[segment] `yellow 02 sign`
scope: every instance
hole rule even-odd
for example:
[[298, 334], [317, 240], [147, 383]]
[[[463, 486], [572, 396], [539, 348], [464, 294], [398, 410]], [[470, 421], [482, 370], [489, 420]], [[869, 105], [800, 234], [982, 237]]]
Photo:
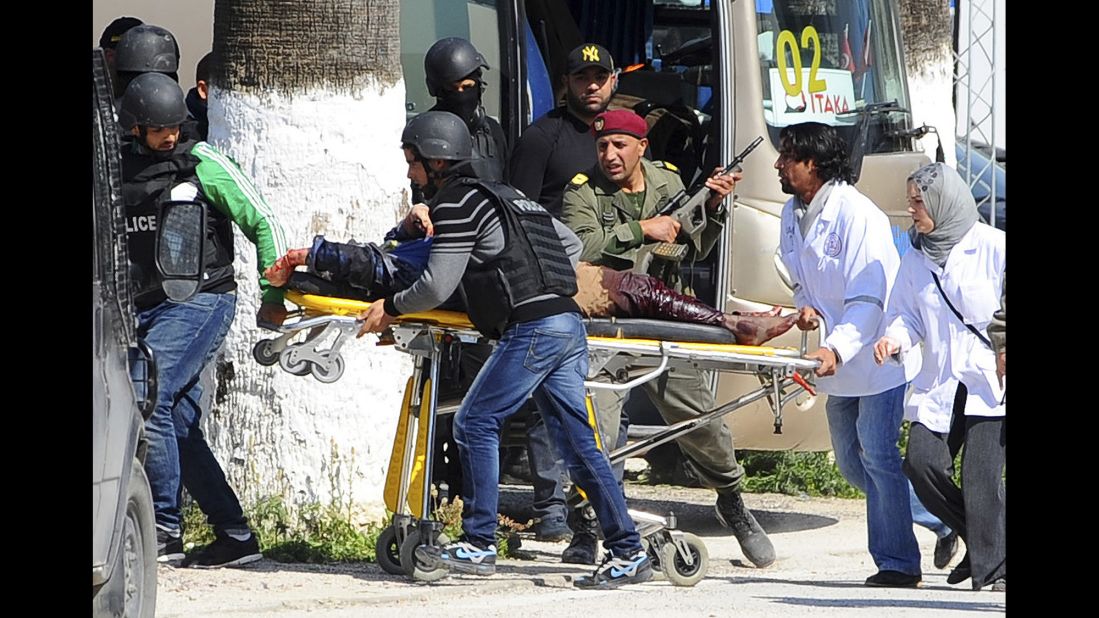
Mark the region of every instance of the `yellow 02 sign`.
[[[796, 38], [792, 31], [786, 30], [781, 31], [776, 39], [776, 58], [780, 76], [786, 94], [792, 97], [800, 95], [802, 90], [802, 75], [801, 48], [807, 48], [811, 43], [813, 47], [813, 58], [809, 73], [808, 93], [827, 91], [827, 84], [825, 80], [817, 78], [822, 53], [819, 34], [814, 26], [806, 26], [802, 32], [800, 49]], [[787, 48], [793, 63], [793, 81], [791, 81], [787, 63]]]

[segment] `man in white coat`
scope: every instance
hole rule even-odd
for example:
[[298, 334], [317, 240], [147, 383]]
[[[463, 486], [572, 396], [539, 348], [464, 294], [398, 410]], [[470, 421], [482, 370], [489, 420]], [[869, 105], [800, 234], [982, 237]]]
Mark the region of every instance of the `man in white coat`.
[[917, 587], [922, 579], [919, 550], [913, 530], [909, 483], [902, 472], [898, 445], [907, 375], [918, 371], [918, 360], [909, 355], [916, 367], [876, 367], [873, 346], [883, 330], [883, 314], [900, 262], [886, 214], [848, 182], [851, 176], [846, 144], [834, 129], [821, 123], [802, 123], [781, 129], [779, 156], [775, 164], [784, 192], [793, 196], [782, 208], [780, 236], [780, 254], [794, 284], [794, 300], [799, 312], [798, 327], [809, 331], [824, 321], [820, 348], [807, 356], [819, 360], [818, 389], [828, 395], [826, 409], [836, 463], [847, 481], [867, 494], [868, 549], [879, 571], [865, 580], [868, 586]]

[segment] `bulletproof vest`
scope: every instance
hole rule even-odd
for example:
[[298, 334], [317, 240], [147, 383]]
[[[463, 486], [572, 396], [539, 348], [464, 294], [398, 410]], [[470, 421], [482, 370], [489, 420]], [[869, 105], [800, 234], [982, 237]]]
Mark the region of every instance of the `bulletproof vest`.
[[[197, 142], [191, 140], [178, 144], [171, 154], [163, 157], [156, 156], [129, 137], [122, 146], [123, 198], [126, 209], [126, 228], [135, 305], [142, 309], [156, 305], [165, 299], [155, 261], [157, 226], [161, 205], [170, 199], [171, 189], [183, 183], [192, 183], [200, 187], [196, 171], [200, 160], [190, 152]], [[229, 218], [216, 209], [207, 207], [207, 220], [204, 273], [201, 290], [208, 290], [229, 285], [228, 290], [233, 288], [233, 232]], [[201, 189], [196, 199], [205, 201]]]
[[540, 205], [505, 184], [471, 178], [458, 178], [451, 186], [455, 192], [478, 188], [493, 199], [505, 238], [505, 249], [494, 258], [481, 265], [468, 267], [462, 279], [462, 289], [471, 322], [486, 336], [498, 338], [511, 321], [513, 312], [518, 305], [540, 296], [555, 295], [569, 298], [577, 293], [575, 272], [553, 223], [553, 217]]
[[508, 154], [502, 150], [506, 140], [496, 124], [488, 122], [482, 118], [479, 124], [471, 134], [474, 157], [471, 164], [477, 178], [490, 181], [505, 182], [505, 158]]

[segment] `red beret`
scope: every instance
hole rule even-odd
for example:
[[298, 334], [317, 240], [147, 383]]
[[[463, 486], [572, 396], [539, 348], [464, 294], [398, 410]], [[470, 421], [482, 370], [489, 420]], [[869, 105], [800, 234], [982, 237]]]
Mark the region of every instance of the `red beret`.
[[594, 120], [592, 126], [592, 133], [597, 138], [609, 134], [628, 134], [640, 139], [647, 135], [648, 126], [644, 118], [630, 110], [620, 109], [600, 113]]

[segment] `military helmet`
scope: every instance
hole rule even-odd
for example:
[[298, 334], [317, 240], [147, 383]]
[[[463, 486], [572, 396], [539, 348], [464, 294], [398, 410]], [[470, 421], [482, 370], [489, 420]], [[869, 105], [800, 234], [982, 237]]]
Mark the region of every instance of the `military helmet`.
[[457, 115], [443, 111], [429, 111], [417, 115], [408, 122], [401, 136], [402, 144], [415, 149], [419, 156], [426, 159], [437, 159], [454, 161], [472, 159], [472, 140], [467, 126]]
[[154, 25], [144, 24], [130, 29], [121, 36], [116, 49], [116, 70], [122, 72], [131, 72], [136, 73], [155, 72], [169, 74], [177, 74], [179, 63], [179, 48], [174, 35], [166, 29]]
[[177, 82], [163, 73], [150, 72], [139, 75], [133, 79], [122, 96], [119, 113], [119, 121], [123, 128], [128, 130], [135, 126], [142, 126], [158, 128], [181, 125], [188, 115], [184, 94]]
[[462, 79], [474, 72], [479, 68], [489, 68], [485, 59], [468, 40], [457, 37], [448, 37], [435, 42], [427, 52], [424, 61], [426, 84], [430, 95], [436, 97], [442, 96], [445, 86]]

